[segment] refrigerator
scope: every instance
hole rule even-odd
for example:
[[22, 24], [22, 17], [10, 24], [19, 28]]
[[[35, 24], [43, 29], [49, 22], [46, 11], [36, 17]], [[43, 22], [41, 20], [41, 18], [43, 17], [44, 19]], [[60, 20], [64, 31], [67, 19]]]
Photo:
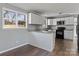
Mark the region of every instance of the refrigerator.
[[76, 31], [77, 35], [77, 48], [79, 52], [79, 16], [78, 14], [77, 21]]

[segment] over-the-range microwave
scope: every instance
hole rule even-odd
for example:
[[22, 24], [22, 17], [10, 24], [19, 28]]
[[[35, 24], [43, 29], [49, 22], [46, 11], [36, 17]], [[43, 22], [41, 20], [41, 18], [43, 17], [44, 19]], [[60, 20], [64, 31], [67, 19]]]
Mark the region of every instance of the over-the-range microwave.
[[65, 23], [65, 21], [57, 21], [57, 25], [64, 25]]

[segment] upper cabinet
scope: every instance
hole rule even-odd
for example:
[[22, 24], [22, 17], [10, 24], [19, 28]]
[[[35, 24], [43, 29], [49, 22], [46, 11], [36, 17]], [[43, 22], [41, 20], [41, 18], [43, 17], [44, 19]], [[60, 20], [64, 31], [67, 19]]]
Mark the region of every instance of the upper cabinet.
[[48, 24], [49, 25], [56, 25], [56, 19], [49, 19], [47, 20]]
[[31, 13], [29, 13], [29, 24], [41, 24], [41, 25], [45, 23], [45, 17], [41, 16]]
[[53, 25], [57, 25], [57, 20], [55, 19], [53, 19]]
[[64, 25], [73, 25], [77, 23], [77, 18], [70, 16], [72, 17], [64, 17], [60, 18], [50, 19], [47, 20], [49, 26], [50, 25], [59, 25], [57, 26], [61, 25], [59, 26]]
[[47, 19], [47, 25], [53, 25], [53, 19]]
[[65, 25], [73, 25], [74, 23], [74, 17], [66, 17], [65, 20]]

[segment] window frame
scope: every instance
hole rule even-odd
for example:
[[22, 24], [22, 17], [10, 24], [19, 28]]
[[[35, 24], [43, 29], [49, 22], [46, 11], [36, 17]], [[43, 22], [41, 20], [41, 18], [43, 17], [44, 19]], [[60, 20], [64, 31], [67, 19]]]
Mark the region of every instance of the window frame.
[[[2, 8], [2, 28], [5, 29], [27, 29], [28, 20], [27, 17], [27, 13], [22, 12], [13, 10], [11, 9], [6, 8]], [[5, 10], [15, 12], [16, 16], [15, 15], [16, 20], [15, 18], [16, 25], [15, 23], [16, 27], [14, 28], [6, 28], [4, 27], [5, 23], [4, 22], [6, 21], [3, 21], [7, 18], [4, 18], [3, 10], [4, 11]], [[17, 16], [18, 14], [22, 14], [25, 15], [25, 27], [21, 28], [18, 26], [18, 21]]]

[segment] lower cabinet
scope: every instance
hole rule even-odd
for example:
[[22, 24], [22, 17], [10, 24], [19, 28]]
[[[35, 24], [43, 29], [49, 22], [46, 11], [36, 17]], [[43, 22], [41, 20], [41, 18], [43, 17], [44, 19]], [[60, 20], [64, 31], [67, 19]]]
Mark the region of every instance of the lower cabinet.
[[55, 37], [53, 37], [53, 33], [46, 33], [36, 32], [32, 32], [32, 34], [34, 38], [30, 43], [30, 44], [39, 48], [40, 48], [44, 49], [48, 51], [52, 51], [54, 47], [55, 41]]
[[64, 34], [64, 39], [73, 40], [73, 33], [74, 35], [73, 31], [66, 31], [65, 29]]

